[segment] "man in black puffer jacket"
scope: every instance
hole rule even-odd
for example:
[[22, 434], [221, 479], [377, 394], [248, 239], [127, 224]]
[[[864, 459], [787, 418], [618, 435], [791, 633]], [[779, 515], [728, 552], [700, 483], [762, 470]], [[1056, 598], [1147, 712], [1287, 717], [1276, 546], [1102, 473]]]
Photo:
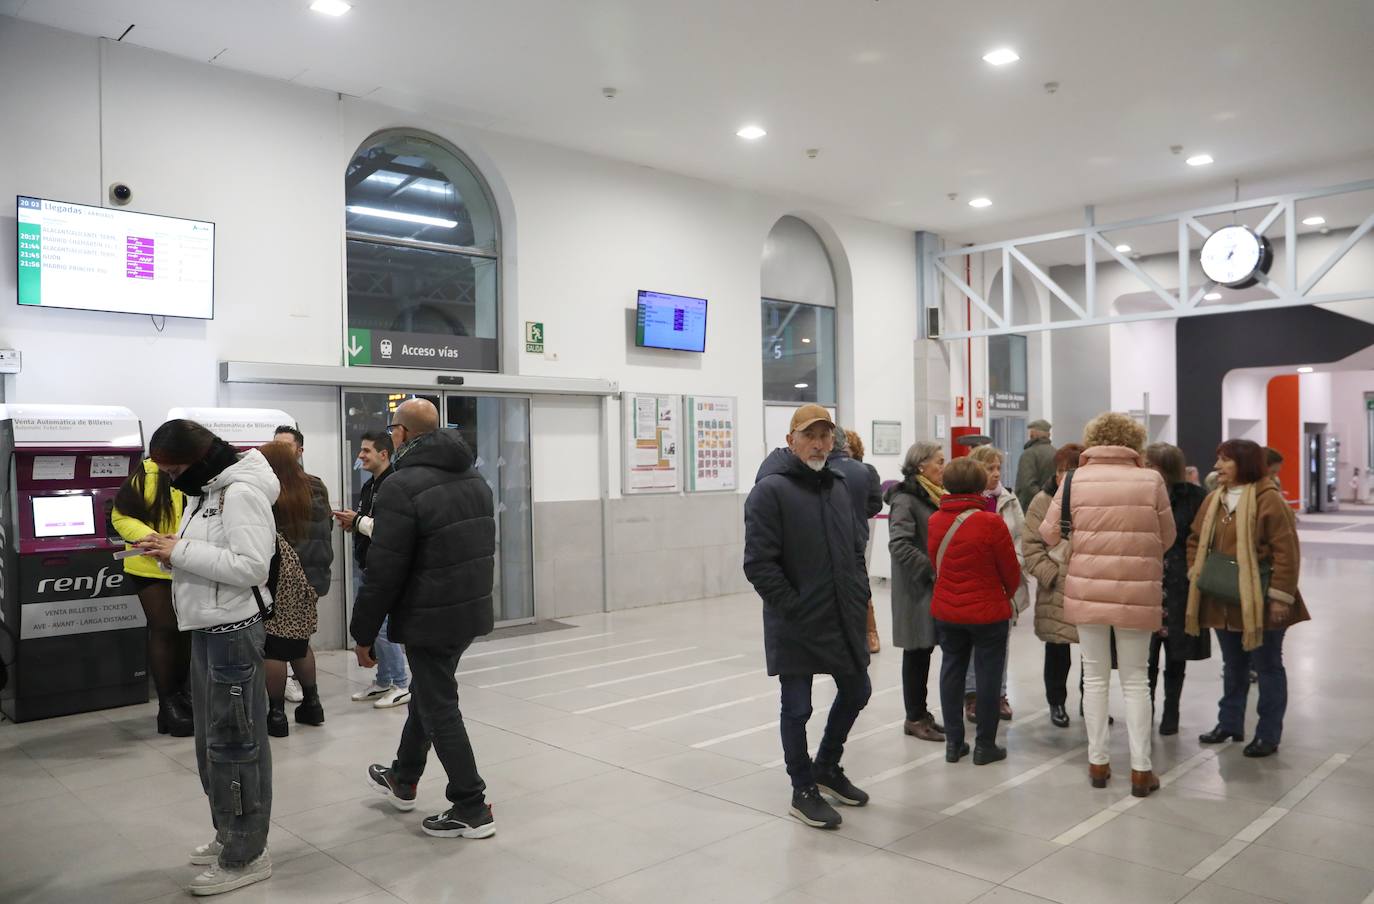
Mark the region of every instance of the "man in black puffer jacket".
[[[864, 563], [865, 540], [849, 492], [867, 494], [867, 473], [860, 487], [850, 488], [844, 475], [827, 464], [835, 427], [825, 407], [813, 404], [800, 406], [792, 417], [787, 448], [775, 449], [763, 463], [745, 505], [745, 574], [763, 601], [764, 639], [768, 673], [779, 677], [781, 692], [781, 734], [787, 771], [793, 787], [791, 814], [808, 825], [832, 830], [842, 823], [839, 815], [821, 796], [821, 791], [849, 806], [864, 806], [869, 796], [847, 780], [839, 762], [850, 729], [871, 695], [866, 629], [869, 586]], [[833, 675], [837, 692], [814, 763], [808, 752], [806, 725], [812, 713], [811, 690], [815, 674]]]
[[447, 774], [450, 809], [422, 821], [424, 832], [437, 837], [486, 838], [496, 831], [459, 706], [455, 674], [460, 657], [475, 638], [490, 633], [494, 619], [492, 601], [495, 543], [494, 505], [491, 490], [473, 466], [475, 456], [456, 430], [438, 430], [438, 413], [432, 402], [413, 398], [398, 407], [389, 431], [398, 448], [392, 473], [375, 497], [373, 538], [367, 556], [367, 578], [355, 605], [350, 627], [359, 664], [370, 669], [376, 664], [370, 649], [385, 617], [390, 616], [389, 637], [405, 646], [412, 677], [410, 708], [395, 760], [389, 768], [375, 763], [368, 768], [371, 782], [398, 810], [411, 811], [431, 742]]

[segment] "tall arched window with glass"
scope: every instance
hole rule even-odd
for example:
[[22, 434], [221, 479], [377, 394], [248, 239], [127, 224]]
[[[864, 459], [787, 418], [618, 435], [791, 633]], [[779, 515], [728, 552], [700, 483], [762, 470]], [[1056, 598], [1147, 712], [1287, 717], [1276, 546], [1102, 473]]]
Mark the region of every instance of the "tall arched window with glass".
[[348, 364], [499, 372], [499, 223], [489, 191], [474, 167], [461, 153], [436, 137], [411, 132], [384, 132], [374, 136], [360, 148], [346, 170], [347, 360]]

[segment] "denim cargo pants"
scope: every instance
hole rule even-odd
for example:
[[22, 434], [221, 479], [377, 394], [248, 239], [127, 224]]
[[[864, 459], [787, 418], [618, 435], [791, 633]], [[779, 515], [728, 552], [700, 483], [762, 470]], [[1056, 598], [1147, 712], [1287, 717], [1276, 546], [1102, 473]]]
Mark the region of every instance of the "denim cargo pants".
[[268, 707], [262, 654], [266, 627], [260, 622], [246, 628], [224, 633], [193, 631], [191, 672], [197, 764], [203, 788], [209, 799], [216, 837], [224, 847], [219, 862], [223, 867], [239, 867], [258, 857], [266, 847], [272, 800], [271, 759], [266, 720]]

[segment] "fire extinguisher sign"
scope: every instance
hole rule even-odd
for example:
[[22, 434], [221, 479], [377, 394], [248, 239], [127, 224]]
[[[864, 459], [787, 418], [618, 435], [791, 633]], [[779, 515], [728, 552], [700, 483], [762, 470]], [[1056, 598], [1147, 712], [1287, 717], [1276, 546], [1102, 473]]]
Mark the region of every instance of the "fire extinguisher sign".
[[962, 417], [965, 413], [965, 398], [962, 394], [955, 397], [955, 413], [956, 417]]

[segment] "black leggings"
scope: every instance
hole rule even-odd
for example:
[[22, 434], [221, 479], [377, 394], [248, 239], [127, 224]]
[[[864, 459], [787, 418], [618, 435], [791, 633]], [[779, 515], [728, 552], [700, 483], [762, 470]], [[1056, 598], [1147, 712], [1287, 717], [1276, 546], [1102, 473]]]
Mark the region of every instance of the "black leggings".
[[146, 579], [136, 582], [138, 597], [148, 625], [148, 660], [155, 687], [160, 698], [176, 693], [186, 686], [189, 671], [191, 635], [180, 631], [172, 603], [170, 580]]
[[1070, 644], [1045, 642], [1043, 676], [1047, 702], [1052, 706], [1064, 706], [1067, 699], [1067, 681], [1071, 668], [1071, 651]]
[[904, 649], [902, 660], [902, 678], [903, 696], [907, 721], [918, 721], [930, 715], [928, 707], [928, 679], [933, 647], [920, 649]]

